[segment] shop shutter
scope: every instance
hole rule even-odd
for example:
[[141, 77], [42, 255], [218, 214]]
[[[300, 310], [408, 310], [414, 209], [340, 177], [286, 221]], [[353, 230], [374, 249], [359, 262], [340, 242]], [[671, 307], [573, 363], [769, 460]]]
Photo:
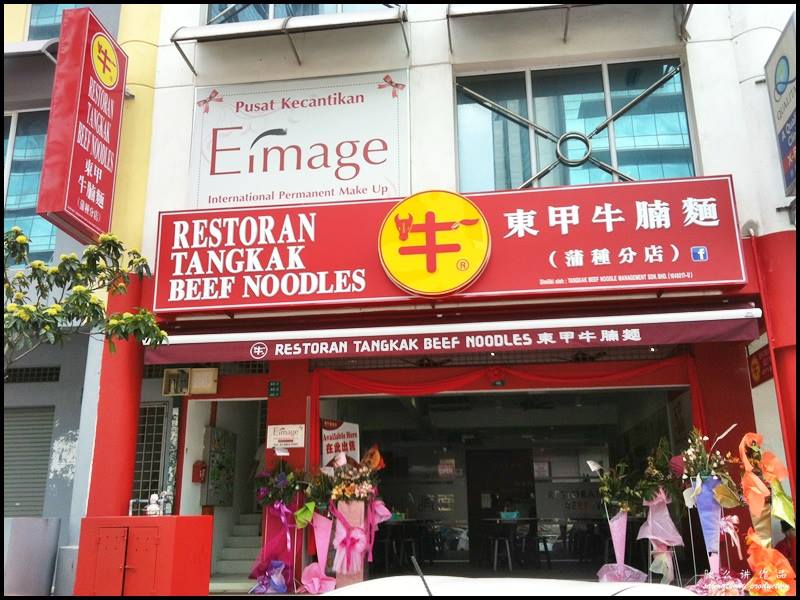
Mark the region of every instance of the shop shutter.
[[29, 516], [42, 516], [43, 512], [52, 442], [54, 415], [54, 407], [27, 407], [25, 408], [4, 408], [4, 517]]

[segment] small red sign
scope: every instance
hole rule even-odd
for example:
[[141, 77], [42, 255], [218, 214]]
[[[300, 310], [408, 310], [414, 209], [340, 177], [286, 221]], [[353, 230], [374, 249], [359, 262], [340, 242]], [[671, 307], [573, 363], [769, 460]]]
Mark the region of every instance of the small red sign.
[[[468, 196], [484, 217], [493, 249], [485, 267], [469, 288], [448, 298], [482, 298], [602, 291], [732, 286], [745, 284], [745, 270], [730, 176], [485, 193]], [[384, 271], [378, 246], [380, 227], [398, 206], [397, 199], [161, 213], [160, 217], [154, 307], [160, 313], [324, 305], [395, 303], [420, 299], [398, 286]], [[434, 243], [453, 250], [437, 254], [437, 271], [456, 273], [471, 266], [470, 247], [456, 238], [464, 232], [455, 225], [438, 233]], [[438, 204], [407, 208], [386, 235], [407, 236], [407, 244], [424, 245], [429, 234], [402, 226], [410, 219], [417, 223], [430, 219], [454, 221], [437, 214]], [[420, 273], [426, 273], [426, 254], [416, 254]]]
[[770, 351], [768, 345], [749, 355], [749, 360], [751, 387], [755, 387], [773, 378], [773, 371]]
[[110, 230], [127, 68], [127, 56], [109, 33], [88, 8], [64, 10], [59, 41], [58, 61], [56, 66], [37, 212], [80, 242], [93, 243], [98, 235]]

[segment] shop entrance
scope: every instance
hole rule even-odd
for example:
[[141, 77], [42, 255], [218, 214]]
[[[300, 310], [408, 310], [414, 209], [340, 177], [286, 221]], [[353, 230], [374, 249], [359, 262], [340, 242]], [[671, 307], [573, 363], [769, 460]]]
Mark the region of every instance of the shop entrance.
[[[377, 442], [388, 465], [381, 478], [380, 493], [395, 517], [381, 528], [370, 577], [411, 571], [409, 555], [416, 554], [427, 573], [448, 575], [525, 576], [596, 580], [596, 569], [613, 558], [598, 482], [585, 461], [592, 460], [608, 467], [625, 458], [633, 471], [643, 472], [646, 457], [663, 435], [675, 449], [693, 425], [689, 391], [677, 387], [649, 388], [595, 390], [496, 390], [476, 392], [450, 392], [429, 396], [345, 396], [321, 398], [321, 417], [358, 424], [362, 451]], [[635, 541], [641, 520], [630, 519], [627, 552], [629, 564], [647, 571], [647, 543]]]
[[180, 515], [213, 514], [212, 569], [210, 591], [214, 593], [246, 593], [254, 583], [248, 579], [261, 547], [261, 510], [255, 501], [254, 476], [264, 465], [266, 430], [266, 399], [238, 400], [227, 399], [218, 401], [208, 400], [192, 400], [187, 403], [184, 460], [181, 478]]

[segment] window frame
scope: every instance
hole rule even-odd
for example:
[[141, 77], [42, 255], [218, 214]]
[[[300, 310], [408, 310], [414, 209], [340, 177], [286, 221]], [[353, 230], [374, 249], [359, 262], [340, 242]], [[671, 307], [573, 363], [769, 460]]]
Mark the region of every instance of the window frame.
[[[622, 64], [666, 60], [677, 61], [685, 65], [686, 61], [685, 57], [675, 53], [665, 53], [605, 60], [592, 60], [569, 62], [538, 63], [535, 67], [526, 67], [458, 70], [458, 65], [453, 65], [453, 86], [454, 116], [456, 120], [454, 146], [456, 157], [456, 181], [460, 192], [468, 192], [472, 190], [460, 190], [460, 179], [461, 165], [459, 151], [458, 100], [457, 82], [460, 78], [484, 75], [495, 75], [524, 73], [528, 115], [530, 119], [535, 122], [535, 114], [533, 110], [533, 73], [539, 71], [548, 71], [584, 67], [601, 66], [606, 116], [613, 115], [609, 73], [609, 66]], [[690, 101], [690, 83], [682, 70], [677, 74], [681, 79], [693, 168], [695, 177], [702, 176], [701, 163], [698, 156], [699, 148], [696, 142], [698, 137], [693, 105]], [[618, 169], [618, 158], [616, 145], [615, 124], [612, 120], [607, 129], [612, 168]], [[530, 150], [531, 174], [538, 173], [536, 146], [536, 133], [528, 126]], [[542, 186], [537, 179], [529, 189], [553, 186]], [[619, 178], [613, 174], [611, 183], [619, 183]], [[559, 135], [568, 132], [553, 132]]]
[[[205, 4], [203, 14], [201, 15], [202, 19], [201, 25], [210, 26], [222, 24], [226, 24], [228, 22], [210, 23], [209, 20], [209, 12], [210, 4]], [[264, 20], [282, 19], [287, 17], [275, 17], [275, 4], [269, 2], [268, 7], [268, 16]], [[324, 16], [327, 14], [344, 14], [342, 8], [345, 4], [336, 4], [336, 10], [332, 13], [322, 13], [312, 16]], [[301, 17], [305, 15], [297, 15]], [[367, 10], [362, 12], [368, 12]]]
[[[16, 140], [17, 126], [20, 114], [35, 112], [48, 112], [48, 130], [49, 128], [49, 120], [50, 106], [43, 108], [34, 108], [11, 111], [4, 111], [3, 116], [11, 118], [6, 156], [4, 158], [4, 192], [3, 196], [4, 204], [4, 216], [6, 212], [7, 196], [8, 185], [10, 181], [11, 169], [13, 158], [14, 145]], [[58, 245], [58, 236], [60, 229], [52, 224], [54, 231], [54, 240], [51, 257], [55, 256], [55, 251]], [[37, 206], [38, 204], [38, 193], [37, 195]]]
[[[35, 41], [30, 39], [30, 30], [33, 8], [33, 4], [27, 4], [26, 7], [25, 33], [25, 41]], [[59, 39], [60, 37], [60, 23], [59, 25]], [[24, 110], [19, 112], [25, 112]]]

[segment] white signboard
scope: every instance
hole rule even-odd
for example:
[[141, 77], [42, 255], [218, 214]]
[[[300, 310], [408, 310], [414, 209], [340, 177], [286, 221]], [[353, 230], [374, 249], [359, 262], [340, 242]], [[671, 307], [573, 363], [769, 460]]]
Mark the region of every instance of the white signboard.
[[288, 425], [282, 425], [268, 426], [267, 431], [267, 448], [303, 448], [305, 445], [305, 424], [290, 424]]
[[795, 196], [796, 183], [796, 22], [793, 14], [777, 43], [765, 67], [768, 89], [777, 139], [786, 196]]
[[246, 207], [277, 204], [401, 197], [409, 194], [408, 73], [402, 70], [332, 78], [196, 88], [191, 164], [190, 205], [197, 208], [220, 207]]
[[336, 455], [343, 451], [347, 456], [349, 462], [360, 463], [360, 451], [359, 428], [358, 424], [334, 420], [323, 420], [321, 429], [322, 433], [322, 460], [321, 465], [324, 467], [333, 465]]

